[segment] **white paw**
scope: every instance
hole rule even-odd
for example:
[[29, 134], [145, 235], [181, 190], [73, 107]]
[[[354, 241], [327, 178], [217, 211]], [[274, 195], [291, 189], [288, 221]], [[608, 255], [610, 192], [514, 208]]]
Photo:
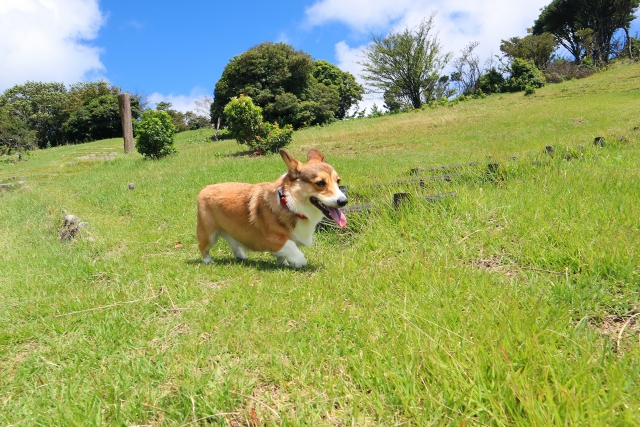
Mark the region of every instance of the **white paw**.
[[300, 268], [304, 267], [307, 263], [303, 253], [300, 251], [295, 242], [288, 240], [285, 244], [280, 251], [273, 253], [277, 260], [278, 265], [283, 265], [286, 263], [296, 268]]
[[287, 258], [288, 264], [298, 269], [304, 267], [307, 263], [306, 259], [302, 253], [300, 253], [300, 256], [295, 256]]
[[247, 257], [244, 252], [241, 248], [239, 248], [232, 251], [237, 260], [243, 261], [247, 259]]
[[208, 254], [207, 256], [203, 258], [203, 263], [205, 264], [209, 264], [213, 262], [210, 256]]

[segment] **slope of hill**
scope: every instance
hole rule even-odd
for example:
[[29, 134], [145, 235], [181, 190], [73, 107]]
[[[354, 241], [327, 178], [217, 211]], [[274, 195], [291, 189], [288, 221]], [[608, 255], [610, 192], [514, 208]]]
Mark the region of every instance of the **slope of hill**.
[[[214, 266], [200, 263], [195, 237], [195, 196], [208, 182], [273, 180], [285, 171], [280, 156], [246, 157], [235, 141], [210, 142], [210, 132], [188, 132], [177, 136], [178, 154], [159, 161], [146, 161], [136, 154], [124, 156], [119, 139], [33, 152], [25, 162], [0, 161], [0, 207], [0, 425], [640, 425], [640, 291], [640, 117], [640, 65], [618, 67], [583, 80], [544, 87], [531, 96], [506, 94], [446, 107], [372, 119], [362, 119], [296, 132], [289, 152], [301, 158], [311, 146], [321, 149], [347, 185], [351, 203], [376, 203], [368, 214], [349, 214], [347, 230], [319, 230], [314, 245], [304, 250], [310, 265], [301, 271], [279, 268], [267, 254], [250, 254], [247, 262], [236, 262], [223, 241], [212, 252]], [[89, 223], [72, 240], [60, 241], [61, 223], [69, 213]], [[410, 193], [412, 199], [395, 210], [391, 200], [396, 192]], [[376, 187], [371, 184], [419, 179], [423, 182]], [[428, 202], [423, 196], [444, 193], [456, 195]], [[594, 137], [604, 137], [604, 147], [593, 145]], [[466, 165], [442, 170], [441, 165]]]

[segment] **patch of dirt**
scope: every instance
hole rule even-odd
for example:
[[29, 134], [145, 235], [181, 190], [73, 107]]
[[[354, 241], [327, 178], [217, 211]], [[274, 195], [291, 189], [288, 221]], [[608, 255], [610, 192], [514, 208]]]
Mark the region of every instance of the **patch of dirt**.
[[91, 154], [83, 156], [77, 157], [76, 159], [80, 161], [105, 161], [112, 160], [116, 158], [118, 154], [116, 152], [112, 152], [108, 154], [101, 154], [103, 153], [95, 154]]
[[482, 258], [470, 261], [470, 264], [475, 266], [482, 270], [486, 271], [499, 273], [503, 274], [507, 277], [511, 277], [516, 275], [518, 273], [513, 269], [514, 265], [510, 263], [505, 263], [503, 257], [499, 255], [495, 255], [490, 258]]
[[7, 361], [0, 360], [0, 367], [4, 366], [5, 373], [7, 374], [7, 380], [9, 383], [13, 380], [14, 376], [20, 365], [26, 361], [31, 355], [37, 352], [38, 348], [37, 344], [33, 342], [29, 342], [15, 347], [12, 355]]
[[245, 398], [245, 408], [239, 408], [237, 413], [227, 420], [230, 426], [239, 427], [253, 427], [268, 424], [277, 424], [281, 421], [280, 414], [287, 410], [295, 410], [295, 407], [291, 407], [291, 401], [290, 396], [277, 385], [272, 384], [270, 385], [257, 385], [249, 396], [237, 394]]
[[610, 339], [614, 344], [617, 352], [622, 352], [630, 346], [640, 344], [640, 311], [634, 310], [631, 314], [624, 316], [610, 315], [603, 318], [601, 322], [591, 321], [589, 325], [601, 335]]

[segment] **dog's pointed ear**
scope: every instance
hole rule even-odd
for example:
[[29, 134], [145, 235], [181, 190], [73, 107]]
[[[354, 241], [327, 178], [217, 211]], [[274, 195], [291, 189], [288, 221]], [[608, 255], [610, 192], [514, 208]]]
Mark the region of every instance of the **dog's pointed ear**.
[[314, 148], [312, 148], [308, 151], [307, 156], [307, 160], [308, 162], [314, 160], [321, 162], [325, 162], [325, 158], [323, 154], [318, 150]]
[[288, 174], [290, 178], [294, 180], [298, 178], [300, 173], [300, 161], [291, 156], [288, 152], [283, 149], [280, 149], [279, 152], [288, 169]]

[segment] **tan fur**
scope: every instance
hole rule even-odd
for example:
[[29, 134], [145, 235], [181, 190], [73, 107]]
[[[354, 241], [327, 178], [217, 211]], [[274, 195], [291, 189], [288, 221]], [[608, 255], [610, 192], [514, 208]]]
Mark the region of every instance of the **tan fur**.
[[[313, 229], [323, 216], [322, 212], [309, 202], [310, 197], [315, 197], [324, 201], [333, 200], [340, 196], [346, 200], [338, 188], [339, 177], [333, 168], [324, 161], [324, 157], [317, 149], [310, 149], [308, 155], [308, 163], [301, 163], [281, 149], [281, 155], [288, 169], [287, 173], [276, 181], [255, 184], [237, 183], [225, 183], [210, 185], [200, 191], [198, 198], [197, 234], [200, 250], [206, 263], [210, 261], [209, 250], [219, 235], [227, 238], [237, 258], [244, 259], [242, 247], [255, 251], [267, 251], [277, 256], [279, 261], [287, 260], [278, 254], [290, 239], [298, 245], [311, 245]], [[287, 198], [287, 207], [281, 204], [278, 195], [278, 188], [283, 188]], [[315, 183], [323, 179], [328, 184], [323, 188], [319, 188]], [[240, 244], [240, 250], [234, 249], [234, 240]], [[307, 215], [308, 219], [302, 219], [295, 214]]]

